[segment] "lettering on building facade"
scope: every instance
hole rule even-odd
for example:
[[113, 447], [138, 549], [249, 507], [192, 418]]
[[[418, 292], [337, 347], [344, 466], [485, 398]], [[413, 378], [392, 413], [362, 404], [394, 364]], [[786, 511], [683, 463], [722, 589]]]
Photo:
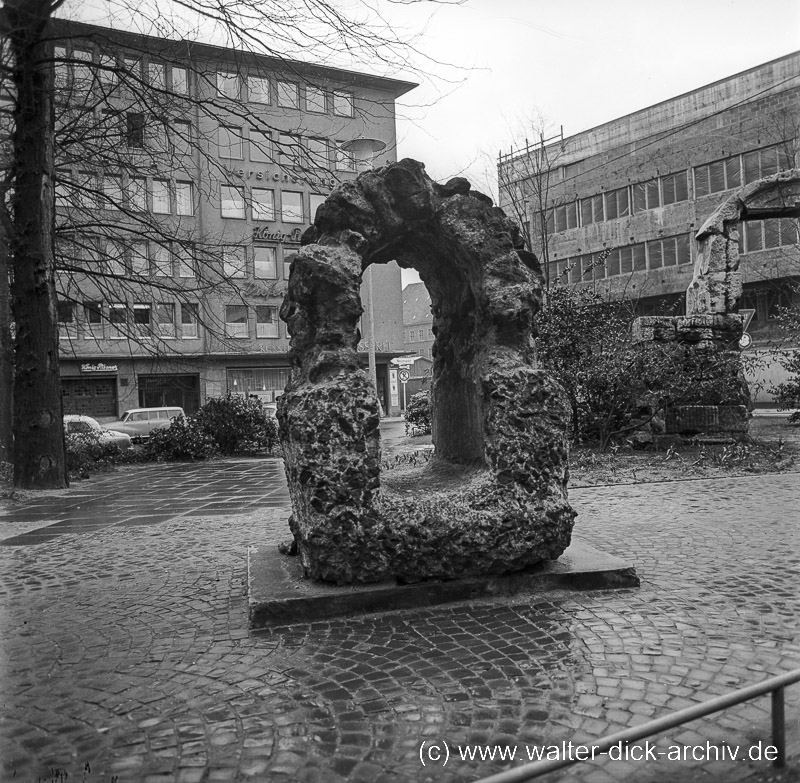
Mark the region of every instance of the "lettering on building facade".
[[80, 365], [80, 373], [118, 373], [118, 365], [110, 365], [103, 363], [85, 363]]
[[304, 229], [296, 228], [288, 233], [276, 230], [267, 226], [262, 227], [253, 228], [253, 241], [268, 241], [280, 243], [295, 244], [299, 244]]
[[260, 181], [266, 181], [280, 182], [292, 184], [303, 184], [320, 189], [333, 189], [337, 184], [334, 178], [319, 177], [312, 174], [306, 174], [300, 179], [284, 173], [253, 169], [246, 169], [241, 168], [235, 169], [227, 166], [223, 166], [224, 171], [229, 175], [249, 180], [254, 179]]

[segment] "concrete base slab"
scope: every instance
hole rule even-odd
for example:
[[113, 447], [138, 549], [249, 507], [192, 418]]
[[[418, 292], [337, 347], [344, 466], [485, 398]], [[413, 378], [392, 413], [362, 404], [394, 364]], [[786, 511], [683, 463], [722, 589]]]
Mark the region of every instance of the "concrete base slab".
[[559, 588], [588, 590], [639, 587], [639, 579], [633, 566], [619, 558], [600, 551], [583, 542], [575, 540], [559, 559], [521, 572], [500, 576], [488, 575], [445, 581], [429, 581], [407, 585], [387, 582], [369, 585], [338, 586], [311, 581], [303, 576], [299, 558], [282, 555], [275, 546], [253, 547], [248, 548], [248, 583], [249, 627], [255, 629], [281, 624], [331, 617], [430, 606], [443, 603]]

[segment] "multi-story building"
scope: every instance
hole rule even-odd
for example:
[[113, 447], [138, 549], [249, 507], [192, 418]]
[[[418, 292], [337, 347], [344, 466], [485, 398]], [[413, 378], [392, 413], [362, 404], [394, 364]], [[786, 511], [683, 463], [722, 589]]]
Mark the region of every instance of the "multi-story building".
[[407, 284], [403, 289], [403, 318], [404, 346], [409, 355], [405, 361], [416, 360], [408, 367], [411, 377], [401, 394], [401, 404], [404, 408], [408, 400], [415, 393], [424, 389], [429, 389], [432, 374], [433, 358], [432, 354], [434, 339], [433, 330], [433, 317], [430, 296], [423, 282]]
[[[409, 82], [258, 55], [187, 41], [172, 41], [80, 24], [60, 23], [55, 47], [58, 272], [61, 372], [65, 411], [110, 418], [133, 406], [179, 405], [191, 413], [207, 398], [228, 393], [255, 395], [269, 402], [282, 392], [288, 377], [288, 336], [279, 314], [293, 256], [316, 211], [333, 187], [364, 169], [396, 160], [395, 99], [415, 86]], [[402, 296], [399, 267], [391, 264], [371, 268], [362, 292], [365, 305], [360, 351], [367, 366], [368, 335], [373, 334], [379, 397], [386, 411], [398, 407], [388, 362], [402, 350]], [[374, 312], [373, 329], [365, 321]]]
[[[695, 234], [712, 211], [738, 188], [780, 170], [797, 167], [800, 120], [800, 52], [796, 52], [569, 137], [562, 137], [499, 157], [500, 205], [511, 215], [519, 215], [534, 251], [543, 262], [548, 284], [589, 285], [614, 297], [635, 298], [640, 314], [683, 314], [696, 254]], [[792, 286], [800, 280], [800, 255], [796, 220], [785, 218], [743, 223], [740, 239], [745, 290], [739, 308], [753, 311], [749, 331], [754, 341], [751, 350], [761, 350], [775, 334], [771, 327], [779, 306], [799, 302]], [[766, 389], [781, 376], [781, 368], [773, 364], [756, 399], [766, 401]]]

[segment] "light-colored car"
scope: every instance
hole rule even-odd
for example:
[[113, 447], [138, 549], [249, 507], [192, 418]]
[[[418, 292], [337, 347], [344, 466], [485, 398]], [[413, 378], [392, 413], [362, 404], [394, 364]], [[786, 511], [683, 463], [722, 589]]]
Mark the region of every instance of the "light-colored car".
[[132, 448], [132, 441], [130, 436], [124, 433], [105, 430], [95, 419], [85, 415], [67, 414], [64, 418], [65, 437], [68, 445], [72, 443], [76, 445], [85, 444], [89, 446], [96, 445], [102, 451], [111, 448], [116, 448], [123, 451]]
[[173, 419], [185, 417], [183, 409], [179, 407], [159, 407], [155, 408], [139, 408], [126, 411], [120, 420], [104, 424], [103, 429], [127, 434], [134, 440], [140, 440], [148, 438], [153, 430], [168, 427]]

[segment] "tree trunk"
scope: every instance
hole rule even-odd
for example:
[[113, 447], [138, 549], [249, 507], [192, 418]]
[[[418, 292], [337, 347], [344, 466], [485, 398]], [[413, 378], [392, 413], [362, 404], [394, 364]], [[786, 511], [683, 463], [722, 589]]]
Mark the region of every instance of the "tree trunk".
[[9, 281], [9, 262], [8, 245], [5, 233], [0, 226], [0, 463], [12, 462], [12, 449], [13, 437], [12, 433], [14, 360], [13, 338], [12, 338]]
[[14, 426], [14, 484], [22, 488], [59, 488], [67, 486], [59, 365], [54, 253], [54, 142], [52, 58], [46, 41], [48, 22], [54, 4], [46, 0], [6, 0], [4, 24], [14, 57], [13, 78], [16, 95], [13, 158], [14, 191], [12, 203], [14, 232], [10, 242], [13, 274], [11, 290], [15, 325]]

